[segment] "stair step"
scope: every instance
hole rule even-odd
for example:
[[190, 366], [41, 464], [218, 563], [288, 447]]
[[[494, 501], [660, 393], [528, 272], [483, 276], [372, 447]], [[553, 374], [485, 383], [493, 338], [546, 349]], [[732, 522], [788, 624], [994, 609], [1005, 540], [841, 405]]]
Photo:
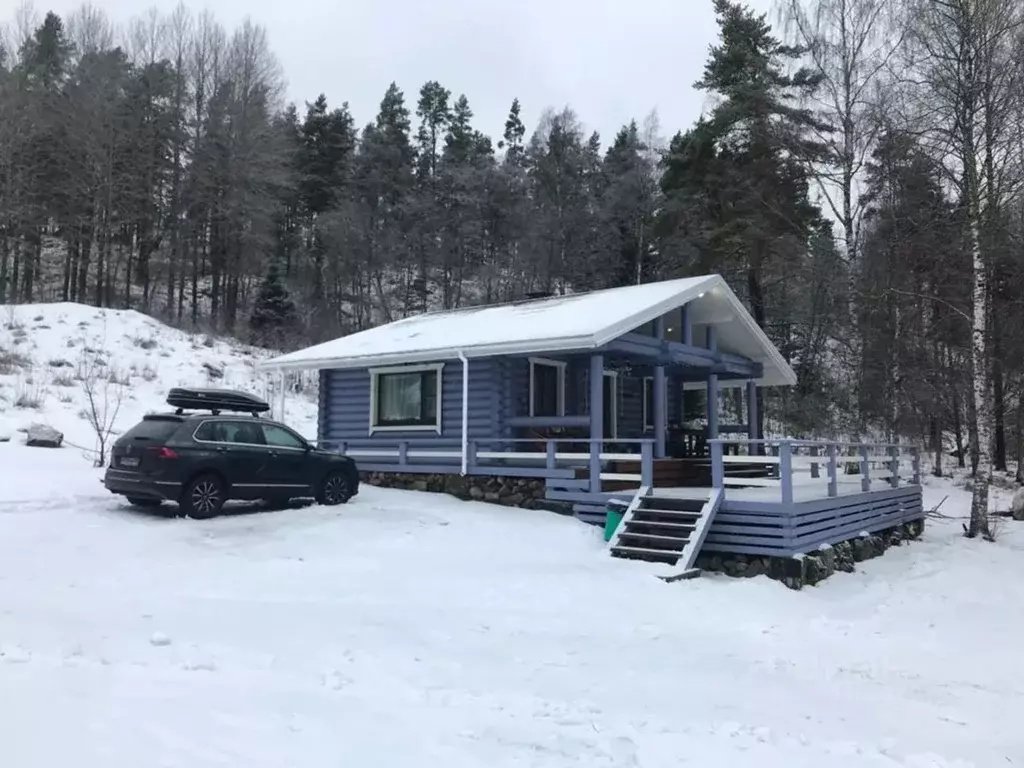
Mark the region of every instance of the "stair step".
[[[679, 534], [688, 537], [696, 528], [696, 524], [686, 524], [638, 520], [634, 518], [624, 523], [624, 528], [632, 532], [643, 534], [649, 533], [646, 529], [650, 529], [654, 535], [675, 534]], [[634, 532], [634, 528], [639, 529]]]
[[643, 506], [650, 508], [664, 509], [671, 511], [699, 512], [707, 502], [703, 499], [679, 499], [667, 497], [649, 497], [643, 500]]
[[664, 520], [640, 520], [635, 517], [627, 521], [626, 525], [641, 525], [651, 528], [667, 528], [670, 530], [692, 530], [696, 525], [696, 519], [692, 522], [667, 522]]
[[664, 550], [652, 549], [640, 547], [615, 545], [610, 551], [614, 555], [630, 559], [639, 559], [656, 558], [660, 561], [667, 562], [673, 564], [679, 560], [679, 552]]
[[683, 520], [695, 520], [701, 518], [702, 511], [679, 510], [665, 509], [640, 506], [636, 509], [634, 514], [640, 515], [645, 514], [662, 516], [674, 519]]
[[673, 537], [632, 531], [624, 531], [619, 533], [620, 540], [627, 538], [640, 539], [650, 542], [664, 543], [666, 547], [670, 544], [676, 547], [680, 552], [688, 542], [688, 538]]

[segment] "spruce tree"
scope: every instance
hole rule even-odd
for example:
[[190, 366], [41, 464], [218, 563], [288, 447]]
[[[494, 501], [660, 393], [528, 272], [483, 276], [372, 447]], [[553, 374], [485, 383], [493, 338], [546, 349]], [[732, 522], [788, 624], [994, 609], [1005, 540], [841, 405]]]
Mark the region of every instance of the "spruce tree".
[[290, 336], [298, 327], [296, 308], [282, 280], [277, 262], [271, 261], [257, 296], [250, 319], [250, 328], [254, 343], [281, 348], [285, 346]]

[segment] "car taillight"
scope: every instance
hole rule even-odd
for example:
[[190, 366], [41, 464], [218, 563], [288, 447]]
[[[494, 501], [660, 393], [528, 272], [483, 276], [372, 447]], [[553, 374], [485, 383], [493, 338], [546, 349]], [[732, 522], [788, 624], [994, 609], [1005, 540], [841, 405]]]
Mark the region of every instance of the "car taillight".
[[148, 450], [154, 454], [157, 459], [165, 459], [170, 460], [178, 458], [178, 455], [172, 450], [166, 447], [152, 447]]

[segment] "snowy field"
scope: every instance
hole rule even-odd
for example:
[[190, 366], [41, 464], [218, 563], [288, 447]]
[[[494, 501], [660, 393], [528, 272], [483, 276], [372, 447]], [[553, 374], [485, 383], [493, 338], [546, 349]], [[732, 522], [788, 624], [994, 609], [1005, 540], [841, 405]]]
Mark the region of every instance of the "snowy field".
[[[15, 431], [25, 420], [43, 418], [84, 444], [89, 431], [77, 432], [80, 403], [51, 399], [33, 415], [0, 402], [13, 441], [0, 445], [0, 764], [5, 768], [273, 767], [374, 766], [402, 768], [532, 766], [758, 768], [1024, 766], [1022, 634], [1024, 527], [1007, 521], [996, 545], [963, 540], [958, 519], [930, 522], [924, 539], [797, 594], [765, 578], [738, 580], [715, 576], [674, 584], [659, 582], [646, 565], [608, 558], [597, 530], [542, 511], [511, 510], [438, 496], [368, 488], [343, 508], [309, 507], [275, 511], [243, 506], [221, 519], [198, 521], [140, 513], [105, 493], [81, 449], [27, 449]], [[240, 350], [200, 345], [153, 325], [172, 357], [157, 357], [162, 375], [133, 387], [135, 414], [159, 407], [167, 387], [187, 380], [204, 361], [223, 364], [241, 355]], [[925, 502], [954, 518], [966, 514], [970, 497], [946, 482], [929, 486]], [[153, 321], [109, 313], [107, 338], [135, 338], [131, 324]], [[142, 350], [129, 341], [110, 354], [129, 365]], [[35, 332], [42, 364], [50, 352], [44, 328]]]

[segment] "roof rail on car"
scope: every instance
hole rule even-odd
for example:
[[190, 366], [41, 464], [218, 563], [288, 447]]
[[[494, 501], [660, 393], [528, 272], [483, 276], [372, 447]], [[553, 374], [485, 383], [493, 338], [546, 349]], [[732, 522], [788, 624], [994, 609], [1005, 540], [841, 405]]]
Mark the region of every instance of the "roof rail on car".
[[257, 416], [270, 410], [269, 404], [257, 396], [241, 391], [213, 389], [187, 388], [178, 387], [170, 390], [166, 399], [167, 404], [176, 409], [176, 414], [181, 415], [187, 410], [211, 411], [215, 416], [223, 412], [244, 413]]

